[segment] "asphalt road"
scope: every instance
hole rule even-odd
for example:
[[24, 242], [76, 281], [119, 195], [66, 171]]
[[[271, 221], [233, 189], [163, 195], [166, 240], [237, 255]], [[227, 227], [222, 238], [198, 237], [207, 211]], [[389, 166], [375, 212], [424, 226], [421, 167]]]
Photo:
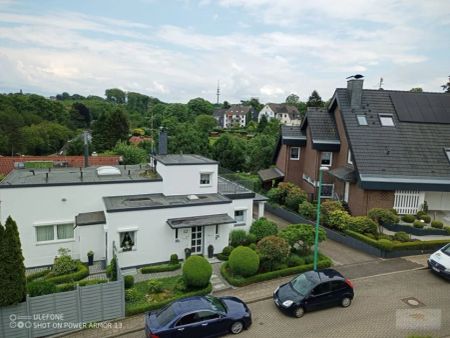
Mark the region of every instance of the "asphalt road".
[[[349, 338], [374, 337], [399, 337], [404, 338], [411, 334], [417, 334], [435, 337], [450, 337], [450, 283], [427, 270], [416, 270], [372, 277], [359, 278], [353, 280], [356, 295], [352, 305], [346, 309], [338, 307], [305, 314], [304, 318], [298, 319], [289, 317], [281, 313], [275, 306], [271, 300], [260, 301], [249, 305], [253, 314], [253, 324], [250, 329], [240, 334], [239, 338], [268, 337], [315, 337], [319, 338], [330, 337], [336, 338], [341, 337]], [[419, 306], [414, 307], [401, 300], [410, 297], [415, 297], [419, 302]], [[122, 336], [130, 338], [144, 337], [143, 331]]]

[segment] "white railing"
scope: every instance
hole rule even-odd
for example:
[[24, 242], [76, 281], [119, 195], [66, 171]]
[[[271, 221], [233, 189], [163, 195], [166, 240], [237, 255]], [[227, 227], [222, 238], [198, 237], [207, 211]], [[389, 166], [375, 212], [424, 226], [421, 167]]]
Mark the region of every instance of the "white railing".
[[424, 198], [423, 193], [418, 191], [408, 190], [396, 190], [394, 196], [394, 209], [400, 214], [416, 214], [419, 209], [423, 203]]

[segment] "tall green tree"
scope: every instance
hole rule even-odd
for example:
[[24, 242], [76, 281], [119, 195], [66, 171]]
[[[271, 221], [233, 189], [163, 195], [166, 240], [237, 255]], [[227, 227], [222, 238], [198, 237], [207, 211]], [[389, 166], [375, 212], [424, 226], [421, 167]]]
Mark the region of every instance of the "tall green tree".
[[258, 98], [252, 98], [249, 100], [241, 100], [241, 104], [245, 105], [249, 105], [252, 106], [255, 111], [258, 112], [264, 107], [264, 105], [260, 103]]
[[187, 103], [188, 111], [191, 116], [195, 116], [204, 114], [208, 115], [212, 115], [214, 110], [214, 105], [210, 102], [202, 98], [194, 98], [196, 99], [192, 99]]
[[127, 95], [127, 108], [128, 112], [136, 112], [142, 115], [147, 111], [150, 100], [150, 98], [146, 95], [134, 92], [128, 92]]
[[419, 93], [423, 92], [423, 89], [420, 87], [415, 87], [411, 89], [410, 88], [410, 92], [419, 92]]
[[267, 135], [260, 134], [253, 138], [248, 141], [247, 150], [248, 160], [246, 168], [248, 171], [255, 172], [263, 168], [268, 168], [272, 164], [273, 152], [274, 154], [276, 140], [275, 137], [271, 137]]
[[321, 97], [317, 91], [315, 90], [313, 90], [313, 91], [309, 97], [307, 103], [306, 102], [307, 107], [322, 107], [324, 106], [324, 102], [323, 102]]
[[194, 125], [186, 123], [180, 123], [175, 128], [175, 132], [171, 134], [169, 133], [168, 145], [168, 149], [169, 153], [200, 154], [198, 155], [209, 156], [209, 145], [208, 138], [206, 133], [199, 130]]
[[93, 145], [96, 151], [101, 152], [107, 150], [111, 150], [115, 146], [118, 141], [125, 141], [128, 139], [130, 126], [129, 125], [129, 120], [126, 112], [119, 108], [118, 108], [110, 112], [104, 112], [93, 125], [92, 135], [93, 139]]
[[298, 104], [299, 100], [299, 96], [293, 93], [291, 94], [286, 98], [285, 102], [290, 105], [294, 105], [294, 106]]
[[73, 132], [68, 128], [57, 123], [51, 122], [43, 122], [41, 123], [23, 127], [20, 131], [22, 145], [22, 149], [26, 154], [35, 155], [46, 155], [58, 152], [69, 139], [73, 136]]
[[444, 91], [444, 92], [449, 93], [450, 93], [450, 75], [448, 80], [449, 81], [445, 84], [441, 86]]
[[257, 132], [262, 133], [265, 129], [266, 128], [268, 123], [267, 116], [264, 114], [263, 114], [258, 124], [257, 131]]
[[5, 306], [19, 303], [25, 299], [26, 291], [26, 284], [24, 260], [21, 247], [21, 244], [16, 222], [10, 217], [8, 217], [4, 228], [0, 223], [0, 257], [1, 261], [0, 268], [0, 306]]
[[195, 120], [195, 124], [199, 129], [200, 130], [207, 134], [208, 133], [213, 130], [213, 128], [217, 126], [217, 120], [212, 116], [202, 114], [204, 115], [198, 115]]
[[84, 104], [79, 102], [72, 103], [72, 107], [70, 111], [70, 119], [74, 128], [89, 128], [91, 120], [91, 114], [89, 110]]
[[221, 166], [230, 170], [237, 171], [241, 171], [244, 169], [246, 160], [246, 146], [245, 141], [236, 136], [231, 135], [228, 133], [224, 133], [214, 144], [212, 148], [212, 152], [213, 158], [219, 162]]
[[126, 96], [125, 92], [117, 88], [112, 88], [110, 89], [106, 89], [105, 92], [106, 100], [115, 103], [120, 104], [124, 104], [126, 100]]

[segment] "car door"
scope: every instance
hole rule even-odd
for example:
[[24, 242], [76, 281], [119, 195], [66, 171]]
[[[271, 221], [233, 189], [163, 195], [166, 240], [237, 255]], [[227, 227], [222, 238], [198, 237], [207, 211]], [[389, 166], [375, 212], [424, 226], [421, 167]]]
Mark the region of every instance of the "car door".
[[202, 330], [205, 334], [204, 338], [205, 337], [214, 337], [223, 333], [228, 332], [227, 321], [225, 317], [214, 311], [206, 310], [198, 312], [199, 322], [201, 326]]
[[345, 282], [340, 280], [330, 281], [331, 297], [331, 304], [334, 305], [340, 304], [345, 295], [347, 291], [347, 287]]
[[185, 338], [196, 337], [207, 337], [203, 334], [202, 336], [200, 324], [197, 312], [192, 312], [183, 316], [176, 322], [172, 331], [173, 333], [172, 337], [182, 338], [187, 337]]
[[314, 287], [310, 294], [305, 301], [305, 307], [309, 310], [317, 310], [326, 307], [330, 304], [332, 299], [330, 289], [330, 282], [324, 282]]

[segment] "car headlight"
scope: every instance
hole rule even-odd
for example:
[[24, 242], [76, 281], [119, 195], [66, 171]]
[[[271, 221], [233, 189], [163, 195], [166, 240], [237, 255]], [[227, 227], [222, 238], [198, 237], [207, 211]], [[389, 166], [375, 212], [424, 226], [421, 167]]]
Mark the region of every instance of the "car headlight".
[[285, 307], [290, 307], [293, 303], [293, 301], [291, 300], [287, 300], [285, 301], [281, 304]]

